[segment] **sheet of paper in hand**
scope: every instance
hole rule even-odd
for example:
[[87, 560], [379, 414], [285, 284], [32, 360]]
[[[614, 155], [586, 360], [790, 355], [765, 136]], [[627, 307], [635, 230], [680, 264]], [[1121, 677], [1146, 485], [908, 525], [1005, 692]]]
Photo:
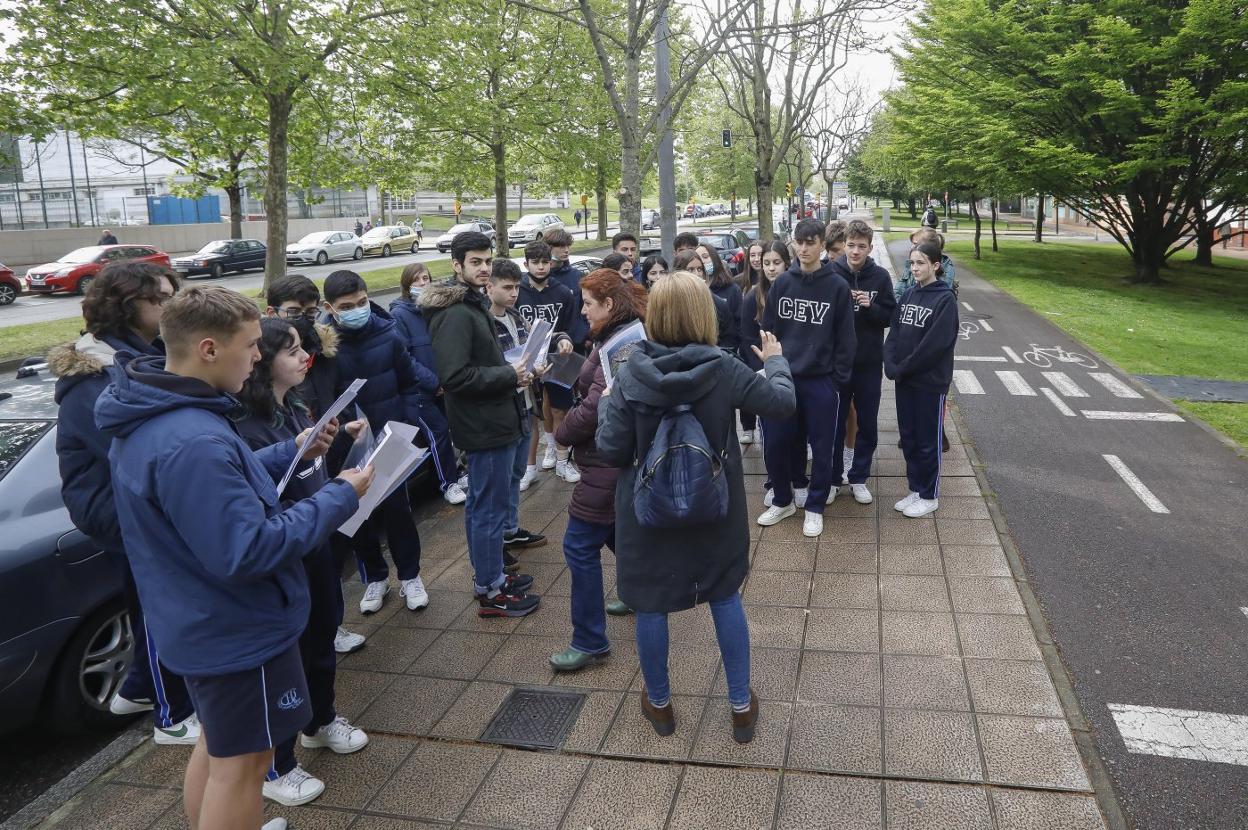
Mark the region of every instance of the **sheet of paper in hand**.
[[[366, 379], [356, 379], [350, 385], [326, 411], [312, 428], [308, 438], [305, 444], [315, 441], [321, 432], [328, 424], [335, 417], [353, 401], [361, 387], [366, 383]], [[278, 485], [277, 490], [279, 497], [283, 493], [291, 478], [301, 458], [302, 452], [302, 445], [297, 450], [294, 458]]]
[[386, 424], [371, 455], [367, 458], [362, 466], [373, 465], [375, 477], [369, 491], [361, 498], [358, 510], [338, 529], [350, 538], [379, 504], [407, 480], [410, 475], [428, 455], [428, 450], [414, 446], [414, 441], [418, 433], [418, 428], [401, 422], [391, 421]]
[[600, 356], [606, 383], [606, 388], [610, 389], [613, 384], [615, 373], [621, 364], [636, 345], [647, 337], [642, 322], [637, 321], [624, 328], [613, 336], [600, 347]]

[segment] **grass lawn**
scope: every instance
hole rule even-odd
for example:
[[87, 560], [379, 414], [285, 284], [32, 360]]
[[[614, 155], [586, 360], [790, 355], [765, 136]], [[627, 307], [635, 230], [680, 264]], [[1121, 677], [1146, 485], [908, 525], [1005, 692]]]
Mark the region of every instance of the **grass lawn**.
[[[1088, 243], [1043, 243], [1011, 239], [1001, 241], [1000, 252], [993, 254], [985, 241], [982, 261], [972, 260], [973, 243], [966, 240], [950, 241], [946, 250], [957, 262], [989, 280], [1128, 371], [1137, 374], [1189, 375], [1221, 380], [1248, 381], [1248, 261], [1216, 256], [1214, 269], [1192, 265], [1193, 252], [1183, 251], [1172, 257], [1159, 286], [1132, 285], [1124, 281], [1132, 272], [1131, 262], [1121, 247]], [[1183, 407], [1241, 443], [1248, 446], [1248, 404], [1183, 403]]]

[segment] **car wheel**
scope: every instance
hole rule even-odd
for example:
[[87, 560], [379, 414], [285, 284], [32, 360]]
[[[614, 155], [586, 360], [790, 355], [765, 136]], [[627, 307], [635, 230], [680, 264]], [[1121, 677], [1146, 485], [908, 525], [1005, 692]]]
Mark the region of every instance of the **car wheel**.
[[75, 292], [80, 295], [85, 294], [89, 287], [93, 281], [93, 277], [88, 276], [80, 279], [78, 281], [75, 288]]
[[109, 712], [109, 702], [122, 685], [134, 658], [134, 639], [127, 612], [121, 602], [117, 601], [97, 611], [80, 626], [66, 645], [51, 679], [48, 699], [53, 729], [59, 732], [69, 732], [111, 725], [119, 719]]
[[210, 267], [210, 274], [215, 279], [221, 279], [225, 273], [221, 263], [213, 263]]
[[391, 248], [388, 244], [383, 247], [382, 252], [382, 256], [383, 258], [391, 256]]
[[361, 247], [357, 247], [353, 252], [352, 259], [357, 261], [362, 259], [364, 255], [363, 249]]
[[11, 286], [6, 283], [4, 284], [0, 284], [0, 306], [5, 305], [12, 304], [15, 300], [17, 296], [17, 291]]
[[322, 250], [318, 254], [316, 258], [316, 263], [319, 265], [325, 265], [328, 261], [328, 256], [326, 252]]

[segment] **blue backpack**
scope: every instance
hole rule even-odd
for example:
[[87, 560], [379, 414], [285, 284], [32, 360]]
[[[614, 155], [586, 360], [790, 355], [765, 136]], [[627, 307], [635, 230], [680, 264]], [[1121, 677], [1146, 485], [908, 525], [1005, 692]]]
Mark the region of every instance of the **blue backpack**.
[[724, 469], [727, 451], [717, 454], [711, 449], [705, 432], [688, 403], [665, 410], [654, 439], [634, 482], [633, 507], [638, 523], [645, 528], [664, 529], [704, 525], [727, 518], [729, 503], [728, 486]]

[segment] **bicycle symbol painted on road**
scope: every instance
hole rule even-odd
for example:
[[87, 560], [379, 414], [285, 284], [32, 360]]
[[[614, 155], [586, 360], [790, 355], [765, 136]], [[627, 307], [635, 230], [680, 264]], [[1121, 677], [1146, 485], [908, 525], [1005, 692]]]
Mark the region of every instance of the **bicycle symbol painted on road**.
[[959, 338], [965, 340], [969, 340], [971, 335], [980, 331], [980, 327], [977, 323], [968, 321], [961, 321], [959, 329]]
[[1032, 365], [1041, 368], [1049, 368], [1056, 363], [1072, 363], [1088, 369], [1098, 369], [1098, 363], [1086, 355], [1080, 353], [1067, 351], [1061, 347], [1041, 347], [1037, 344], [1031, 343], [1029, 349], [1022, 354], [1023, 358]]

